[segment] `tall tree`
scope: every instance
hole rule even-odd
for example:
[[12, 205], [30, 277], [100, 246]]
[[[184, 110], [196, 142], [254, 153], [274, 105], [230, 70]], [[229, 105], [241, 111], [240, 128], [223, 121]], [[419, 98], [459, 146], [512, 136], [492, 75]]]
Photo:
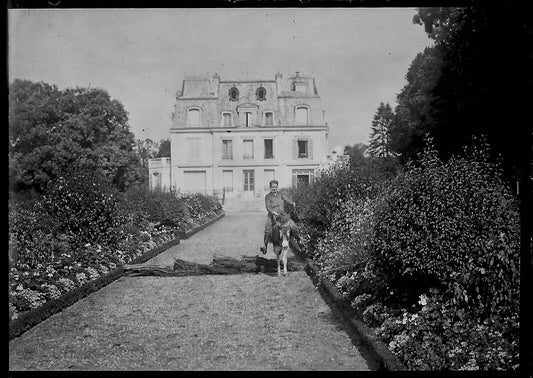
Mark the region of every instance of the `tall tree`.
[[533, 88], [532, 60], [533, 54], [533, 27], [528, 11], [517, 6], [501, 5], [486, 5], [474, 0], [476, 6], [460, 8], [420, 8], [413, 21], [423, 26], [442, 56], [442, 67], [430, 101], [433, 122], [432, 133], [437, 148], [443, 156], [462, 152], [462, 146], [469, 143], [473, 135], [485, 135], [493, 150], [493, 158], [501, 157], [507, 178], [516, 176], [517, 171], [524, 168], [521, 162], [530, 160], [531, 129], [524, 126], [531, 123], [529, 115], [521, 110], [530, 106], [530, 94]]
[[394, 116], [389, 129], [390, 143], [390, 148], [399, 155], [401, 161], [405, 163], [409, 160], [415, 159], [417, 154], [422, 151], [424, 144], [424, 137], [433, 130], [434, 125], [432, 104], [433, 96], [433, 91], [439, 80], [442, 63], [442, 55], [439, 47], [426, 47], [423, 52], [418, 54], [411, 64], [405, 76], [407, 83], [397, 96], [397, 105], [394, 112]]
[[10, 184], [13, 189], [34, 188], [39, 191], [43, 191], [51, 180], [72, 166], [77, 165], [85, 169], [100, 170], [113, 180], [117, 187], [122, 189], [137, 178], [132, 168], [136, 163], [136, 157], [133, 151], [134, 136], [129, 129], [127, 113], [119, 101], [111, 99], [108, 93], [102, 89], [77, 88], [61, 91], [55, 86], [41, 82], [37, 83], [26, 80], [15, 79], [9, 86], [9, 162]]
[[381, 102], [374, 116], [371, 126], [370, 142], [368, 150], [371, 157], [388, 157], [392, 155], [390, 147], [390, 135], [389, 130], [391, 126], [393, 118], [393, 112], [390, 104]]

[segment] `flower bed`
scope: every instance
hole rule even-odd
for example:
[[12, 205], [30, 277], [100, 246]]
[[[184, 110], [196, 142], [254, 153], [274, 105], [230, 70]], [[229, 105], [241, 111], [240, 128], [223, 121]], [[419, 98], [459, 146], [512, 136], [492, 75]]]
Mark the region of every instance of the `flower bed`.
[[[319, 233], [305, 230], [305, 239], [311, 241], [308, 256], [313, 256], [321, 280], [334, 287], [359, 314], [359, 318], [409, 370], [518, 370], [519, 310], [519, 220], [516, 199], [500, 177], [497, 165], [489, 162], [485, 150], [474, 147], [463, 157], [454, 157], [445, 162], [440, 160], [430, 145], [420, 160], [420, 166], [410, 166], [372, 196], [348, 195], [331, 217], [327, 228]], [[308, 221], [306, 227], [313, 229], [315, 222]]]
[[100, 246], [86, 245], [84, 249], [75, 254], [63, 253], [44, 264], [39, 263], [32, 267], [27, 264], [17, 264], [10, 268], [9, 276], [10, 286], [10, 299], [9, 304], [10, 320], [17, 319], [21, 314], [40, 307], [48, 301], [56, 299], [68, 292], [111, 272], [123, 264], [132, 262], [150, 250], [169, 242], [175, 239], [174, 230], [160, 230], [154, 235], [147, 232], [142, 232], [138, 238], [132, 236], [126, 240], [123, 245], [124, 249], [115, 251], [105, 250]]
[[174, 192], [152, 192], [144, 187], [133, 187], [125, 192], [118, 192], [107, 178], [91, 171], [74, 170], [55, 180], [43, 194], [28, 197], [23, 193], [10, 193], [9, 210], [9, 306], [10, 320], [16, 319], [23, 313], [39, 308], [44, 304], [105, 275], [124, 264], [132, 262], [149, 251], [173, 240], [175, 236], [206, 222], [222, 212], [222, 207], [215, 198], [196, 194], [181, 195]]
[[[10, 281], [15, 282], [10, 287], [10, 339], [19, 335], [48, 317], [115, 280], [123, 274], [122, 265], [143, 263], [172, 246], [178, 244], [180, 240], [180, 235], [194, 233], [204, 228], [223, 217], [224, 213], [212, 215], [208, 218], [204, 217], [204, 223], [194, 227], [183, 230], [173, 230], [159, 229], [152, 233], [142, 232], [139, 247], [118, 254], [118, 264], [112, 261], [95, 266], [89, 263], [68, 261], [69, 256], [64, 256], [54, 265], [44, 265], [40, 264], [34, 269], [20, 270], [14, 267], [10, 270]], [[23, 301], [27, 303], [24, 311], [18, 311], [16, 305]], [[102, 252], [101, 248], [96, 247], [95, 251]], [[53, 267], [63, 265], [63, 268], [57, 269]], [[28, 267], [22, 265], [22, 269]]]

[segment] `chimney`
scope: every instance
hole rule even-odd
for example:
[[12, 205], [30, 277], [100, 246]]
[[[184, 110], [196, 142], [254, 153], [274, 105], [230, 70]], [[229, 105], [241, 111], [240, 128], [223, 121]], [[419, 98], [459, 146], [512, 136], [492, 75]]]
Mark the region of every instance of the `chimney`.
[[211, 84], [211, 90], [212, 94], [216, 97], [218, 96], [218, 92], [219, 86], [220, 77], [217, 72], [213, 76], [213, 80]]
[[277, 91], [278, 95], [281, 95], [282, 90], [281, 86], [282, 80], [282, 74], [278, 71], [275, 76]]

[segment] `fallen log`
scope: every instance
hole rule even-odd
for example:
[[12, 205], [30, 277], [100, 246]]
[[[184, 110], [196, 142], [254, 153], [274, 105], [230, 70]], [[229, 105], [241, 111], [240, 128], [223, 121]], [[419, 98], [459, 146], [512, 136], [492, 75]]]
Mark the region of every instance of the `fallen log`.
[[[276, 259], [268, 259], [261, 256], [244, 256], [239, 260], [228, 256], [216, 255], [210, 265], [191, 262], [179, 259], [176, 259], [172, 267], [161, 267], [156, 265], [128, 264], [124, 265], [125, 274], [131, 276], [175, 276], [179, 277], [193, 275], [220, 274], [230, 274], [268, 272], [277, 272], [277, 263]], [[301, 267], [289, 261], [287, 261], [287, 271], [299, 271]]]
[[125, 275], [132, 276], [174, 276], [174, 270], [170, 267], [162, 267], [153, 265], [131, 264], [125, 264], [123, 268], [124, 268]]

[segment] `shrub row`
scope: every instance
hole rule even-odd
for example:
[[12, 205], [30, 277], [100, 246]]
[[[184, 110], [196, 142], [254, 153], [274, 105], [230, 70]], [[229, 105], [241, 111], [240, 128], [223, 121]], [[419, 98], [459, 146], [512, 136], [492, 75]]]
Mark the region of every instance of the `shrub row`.
[[181, 196], [176, 193], [149, 192], [146, 188], [134, 187], [123, 193], [117, 192], [106, 178], [95, 173], [74, 170], [53, 183], [44, 195], [29, 195], [11, 194], [9, 204], [9, 261], [10, 265], [9, 280], [10, 291], [9, 296], [10, 320], [16, 318], [18, 313], [39, 307], [48, 300], [57, 298], [62, 294], [102, 275], [122, 264], [130, 262], [147, 251], [174, 238], [174, 232], [186, 230], [220, 213], [223, 209], [216, 199], [196, 194]]
[[[409, 369], [515, 369], [518, 363], [519, 249], [519, 218], [517, 202], [501, 178], [501, 172], [497, 165], [489, 162], [487, 146], [470, 147], [463, 157], [455, 157], [446, 162], [440, 161], [430, 142], [417, 166], [409, 165], [390, 182], [383, 184], [373, 193], [346, 191], [343, 203], [338, 203], [315, 244], [313, 254], [323, 277], [331, 280], [351, 303], [363, 313], [363, 319], [404, 363]], [[329, 187], [331, 192], [323, 198], [323, 189], [312, 186], [304, 190], [304, 196], [315, 197], [314, 202], [327, 202], [338, 193], [337, 188]], [[307, 222], [305, 227], [314, 227], [313, 222]], [[346, 177], [342, 168], [336, 172]]]
[[389, 179], [398, 169], [397, 165], [388, 158], [380, 159], [368, 159], [363, 157], [362, 151], [351, 156], [349, 162], [342, 162], [323, 170], [317, 174], [312, 185], [287, 189], [288, 193], [298, 205], [298, 215], [304, 226], [303, 234], [307, 237], [311, 250], [315, 249], [319, 240], [323, 238], [327, 230], [331, 228], [335, 216], [342, 211], [345, 202], [357, 198], [370, 198], [375, 196], [381, 184]]

